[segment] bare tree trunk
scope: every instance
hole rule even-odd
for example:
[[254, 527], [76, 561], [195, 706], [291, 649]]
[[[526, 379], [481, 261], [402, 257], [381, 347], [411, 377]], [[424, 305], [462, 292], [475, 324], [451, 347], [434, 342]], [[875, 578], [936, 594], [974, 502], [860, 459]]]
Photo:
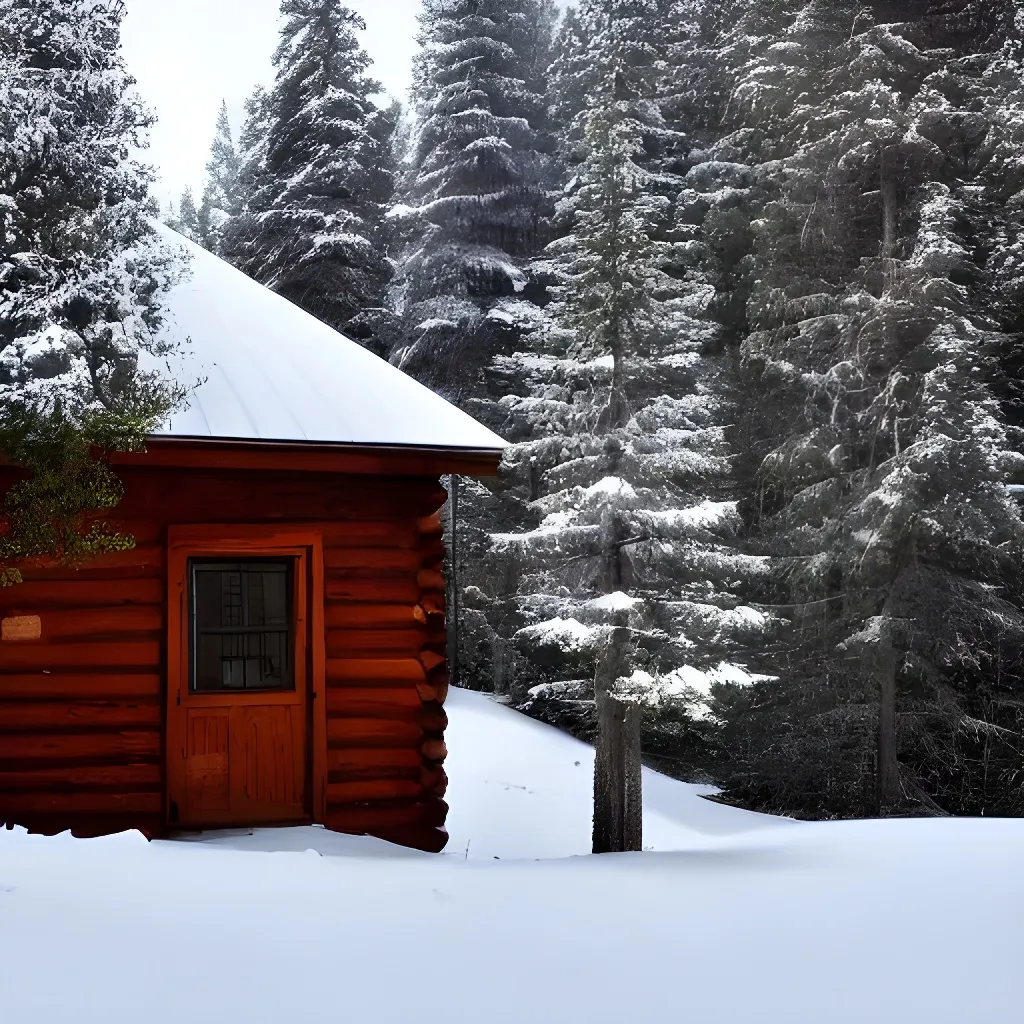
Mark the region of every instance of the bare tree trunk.
[[642, 793], [640, 725], [640, 709], [636, 705], [625, 703], [612, 696], [606, 696], [599, 706], [599, 730], [595, 760], [593, 853], [642, 851]]
[[598, 657], [595, 674], [595, 701], [600, 705], [603, 700], [610, 695], [617, 679], [629, 675], [631, 668], [631, 654], [630, 649], [631, 631], [625, 624], [627, 613], [621, 611], [616, 613], [615, 620], [607, 645]]
[[601, 525], [602, 533], [601, 542], [603, 550], [604, 562], [603, 584], [605, 593], [614, 593], [623, 587], [622, 542], [627, 538], [621, 514], [613, 509], [607, 509], [603, 512]]
[[877, 765], [877, 795], [879, 816], [899, 802], [900, 796], [899, 772], [896, 741], [896, 656], [889, 638], [884, 633], [877, 656], [877, 671], [880, 690]]
[[614, 626], [608, 645], [599, 657], [595, 675], [595, 698], [598, 714], [598, 735], [596, 747], [594, 785], [593, 853], [635, 851], [642, 850], [642, 801], [640, 717], [639, 708], [619, 700], [611, 694], [616, 680], [630, 673], [630, 630], [621, 624]]
[[449, 604], [450, 608], [448, 630], [448, 662], [451, 685], [456, 686], [460, 685], [459, 674], [459, 644], [460, 622], [458, 592], [458, 544], [457, 537], [459, 506], [459, 477], [453, 473], [450, 477], [450, 555]]

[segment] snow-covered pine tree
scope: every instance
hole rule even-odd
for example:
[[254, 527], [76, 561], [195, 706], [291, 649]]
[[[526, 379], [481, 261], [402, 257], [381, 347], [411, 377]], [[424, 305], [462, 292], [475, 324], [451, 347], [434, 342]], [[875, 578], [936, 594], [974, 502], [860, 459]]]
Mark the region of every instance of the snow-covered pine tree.
[[185, 187], [178, 205], [177, 214], [173, 222], [169, 225], [193, 242], [201, 243], [202, 237], [199, 214], [191, 188]]
[[759, 645], [771, 623], [739, 598], [747, 577], [763, 564], [734, 550], [736, 513], [724, 427], [730, 415], [727, 380], [714, 343], [715, 326], [704, 314], [713, 291], [686, 265], [688, 245], [674, 237], [675, 213], [667, 171], [642, 166], [653, 159], [645, 140], [667, 136], [658, 106], [628, 83], [657, 80], [656, 69], [643, 68], [632, 33], [651, 31], [630, 6], [619, 19], [614, 6], [593, 24], [586, 75], [600, 71], [580, 131], [580, 158], [560, 205], [559, 218], [572, 232], [550, 245], [547, 255], [555, 300], [535, 322], [522, 351], [496, 359], [489, 373], [508, 391], [492, 421], [514, 444], [507, 456], [503, 483], [521, 504], [524, 529], [490, 537], [490, 550], [470, 559], [465, 576], [470, 648], [463, 658], [530, 712], [586, 734], [592, 726], [594, 657], [610, 628], [625, 618], [634, 632], [636, 670], [624, 688], [650, 707], [645, 749], [706, 764], [713, 731], [707, 722], [710, 690], [716, 680], [750, 681], [743, 652]]
[[211, 149], [211, 154], [206, 168], [207, 178], [200, 206], [196, 214], [199, 233], [198, 242], [211, 251], [219, 254], [224, 226], [230, 218], [235, 217], [241, 212], [240, 175], [241, 160], [233, 139], [226, 101], [222, 101]]
[[762, 599], [785, 604], [794, 628], [775, 663], [781, 679], [751, 691], [723, 692], [719, 707], [734, 754], [733, 792], [766, 806], [813, 814], [853, 814], [907, 802], [967, 813], [1007, 810], [1005, 781], [1020, 744], [1020, 691], [1024, 625], [1013, 561], [1019, 557], [1022, 523], [1002, 484], [1013, 460], [993, 388], [991, 352], [999, 334], [982, 287], [983, 257], [993, 227], [982, 196], [992, 125], [985, 111], [993, 44], [982, 5], [917, 4], [895, 22], [890, 4], [813, 2], [760, 5], [763, 16], [789, 24], [747, 61], [733, 93], [770, 199], [756, 225], [755, 288], [748, 306], [752, 332], [742, 346], [747, 380], [760, 402], [748, 406], [752, 449], [762, 454], [757, 497], [745, 509], [749, 527], [779, 567]]
[[425, 0], [413, 91], [415, 123], [401, 201], [391, 217], [403, 240], [403, 256], [391, 300], [404, 325], [403, 338], [392, 354], [393, 361], [456, 401], [482, 395], [481, 373], [495, 351], [508, 346], [508, 330], [487, 315], [502, 299], [529, 292], [525, 264], [543, 243], [543, 222], [548, 203], [549, 146], [545, 133], [546, 112], [539, 69], [550, 42], [551, 2], [544, 0]]
[[383, 213], [393, 188], [389, 141], [394, 125], [393, 111], [379, 109], [371, 99], [381, 86], [366, 74], [371, 61], [360, 45], [356, 33], [366, 28], [362, 18], [336, 0], [283, 0], [281, 40], [273, 58], [277, 73], [273, 89], [252, 99], [242, 141], [243, 165], [239, 182], [245, 209], [224, 228], [223, 253], [236, 266], [337, 329], [346, 329], [363, 310], [379, 305], [391, 272], [380, 237]]
[[271, 122], [267, 88], [258, 85], [244, 103], [244, 118], [240, 130], [237, 150], [239, 158], [238, 189], [238, 211], [222, 226], [221, 253], [226, 259], [232, 260], [234, 249], [241, 246], [246, 239], [253, 236], [256, 230], [255, 215], [251, 210], [257, 186], [265, 160]]
[[131, 157], [152, 120], [134, 93], [120, 53], [121, 6], [86, 0], [0, 0], [0, 453], [29, 470], [32, 476], [8, 489], [0, 509], [0, 586], [20, 580], [16, 564], [30, 558], [74, 558], [130, 545], [131, 541], [105, 527], [100, 514], [118, 502], [120, 485], [105, 461], [93, 458], [92, 449], [123, 450], [140, 444], [153, 424], [176, 400], [175, 390], [139, 366], [139, 352], [152, 346], [153, 329], [159, 324], [161, 294], [181, 267], [181, 255], [158, 242], [146, 218], [150, 172]]

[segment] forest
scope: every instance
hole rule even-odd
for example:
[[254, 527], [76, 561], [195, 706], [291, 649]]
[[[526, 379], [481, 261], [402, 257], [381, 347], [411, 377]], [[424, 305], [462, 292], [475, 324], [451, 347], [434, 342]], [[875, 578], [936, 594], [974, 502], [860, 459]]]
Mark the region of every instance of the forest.
[[[595, 733], [594, 673], [614, 637], [629, 634], [615, 670], [617, 696], [642, 707], [644, 758], [670, 775], [720, 786], [723, 801], [809, 819], [887, 815], [1021, 815], [1024, 811], [1024, 10], [1018, 0], [584, 0], [564, 10], [550, 0], [424, 0], [410, 102], [384, 106], [360, 37], [363, 19], [336, 0], [284, 0], [274, 85], [254, 91], [240, 126], [222, 108], [203, 188], [157, 212], [143, 164], [126, 162], [131, 138], [148, 124], [116, 55], [117, 11], [54, 0], [44, 47], [33, 2], [0, 1], [0, 446], [37, 470], [33, 484], [6, 499], [0, 565], [49, 546], [109, 551], [121, 538], [75, 530], [80, 510], [116, 501], [117, 484], [88, 455], [89, 445], [139, 446], [147, 423], [176, 399], [134, 362], [173, 262], [144, 224], [154, 212], [178, 230], [437, 391], [512, 442], [496, 481], [451, 478], [447, 528], [454, 680], [586, 739]], [[46, 89], [105, 113], [108, 135], [90, 151], [76, 143], [76, 114], [55, 121]], [[76, 487], [39, 525], [71, 465]], [[51, 249], [37, 261], [21, 256], [41, 237]]]

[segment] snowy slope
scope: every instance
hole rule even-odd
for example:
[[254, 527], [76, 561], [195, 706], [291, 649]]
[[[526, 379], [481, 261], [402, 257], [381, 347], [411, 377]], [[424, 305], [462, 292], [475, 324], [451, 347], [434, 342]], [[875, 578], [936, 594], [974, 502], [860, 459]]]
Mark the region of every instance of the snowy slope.
[[452, 844], [440, 858], [310, 828], [221, 835], [202, 841], [147, 844], [137, 833], [86, 842], [0, 832], [0, 986], [5, 1020], [43, 1024], [66, 1020], [157, 1024], [290, 1021], [449, 1024], [614, 1024], [695, 1019], [710, 1024], [963, 1024], [1020, 1022], [1019, 963], [1024, 950], [1024, 822], [959, 820], [805, 824], [780, 821], [710, 804], [691, 788], [649, 773], [645, 779], [649, 840], [678, 852], [542, 860], [506, 859], [583, 851], [586, 846], [587, 759], [583, 746], [476, 695], [458, 693], [451, 704]]
[[191, 257], [188, 276], [167, 294], [167, 321], [158, 341], [176, 346], [178, 352], [158, 362], [144, 353], [144, 366], [158, 368], [186, 387], [196, 386], [187, 407], [174, 413], [157, 435], [276, 441], [401, 445], [441, 448], [504, 449], [504, 440], [405, 374], [205, 250], [165, 226], [153, 224], [164, 238], [182, 246]]
[[[594, 749], [544, 724], [531, 720], [474, 693], [452, 690], [446, 705], [451, 721], [445, 737], [450, 753], [446, 768], [451, 784], [446, 798], [450, 806], [448, 855], [463, 855], [468, 845], [470, 857], [535, 858], [563, 857], [590, 853]], [[659, 851], [694, 848], [713, 837], [790, 824], [784, 820], [731, 808], [700, 799], [712, 788], [684, 784], [644, 768], [644, 846]]]

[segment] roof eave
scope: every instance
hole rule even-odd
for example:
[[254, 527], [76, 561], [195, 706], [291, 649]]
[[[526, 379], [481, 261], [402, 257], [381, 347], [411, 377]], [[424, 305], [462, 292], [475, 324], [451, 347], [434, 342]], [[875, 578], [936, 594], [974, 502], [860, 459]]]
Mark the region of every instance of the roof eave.
[[483, 477], [497, 475], [503, 452], [501, 448], [483, 448], [253, 440], [249, 439], [156, 435], [148, 438], [145, 452], [115, 453], [111, 458], [112, 464], [207, 469], [255, 469], [370, 475], [435, 477], [451, 474]]

